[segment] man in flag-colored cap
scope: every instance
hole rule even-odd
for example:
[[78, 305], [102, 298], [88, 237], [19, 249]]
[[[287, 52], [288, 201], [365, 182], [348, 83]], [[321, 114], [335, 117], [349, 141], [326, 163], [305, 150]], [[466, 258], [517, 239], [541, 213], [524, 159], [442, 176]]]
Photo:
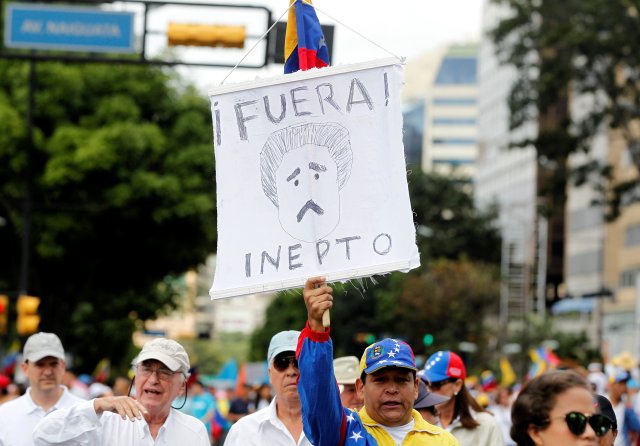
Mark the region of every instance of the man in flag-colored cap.
[[427, 423], [413, 407], [418, 394], [418, 381], [416, 364], [411, 347], [402, 341], [394, 339], [384, 339], [366, 347], [360, 361], [360, 376], [356, 382], [357, 391], [364, 399], [364, 407], [357, 412], [343, 407], [333, 371], [333, 351], [329, 328], [323, 328], [322, 319], [323, 313], [332, 307], [332, 288], [326, 284], [324, 277], [315, 277], [307, 280], [303, 293], [308, 316], [307, 324], [300, 336], [297, 351], [300, 373], [298, 388], [302, 405], [303, 424], [306, 435], [314, 446], [343, 445], [388, 446], [400, 444], [407, 446], [429, 445], [434, 446], [450, 445], [455, 446], [460, 445], [452, 435], [440, 428]]

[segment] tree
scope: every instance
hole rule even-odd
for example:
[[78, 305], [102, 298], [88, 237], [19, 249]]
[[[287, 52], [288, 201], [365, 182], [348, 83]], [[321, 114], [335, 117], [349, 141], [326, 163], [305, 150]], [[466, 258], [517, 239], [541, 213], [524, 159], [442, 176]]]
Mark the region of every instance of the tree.
[[[640, 171], [640, 133], [637, 124], [640, 113], [640, 22], [637, 3], [627, 0], [569, 0], [561, 2], [546, 0], [493, 0], [507, 8], [512, 14], [502, 20], [492, 32], [503, 62], [514, 66], [517, 70], [517, 79], [512, 88], [509, 99], [512, 129], [520, 128], [527, 122], [538, 120], [539, 134], [516, 142], [516, 146], [534, 145], [541, 167], [546, 170], [544, 177], [547, 198], [552, 199], [559, 205], [564, 202], [566, 183], [572, 180], [579, 184], [589, 181], [602, 193], [601, 202], [607, 206], [607, 217], [614, 220], [620, 213], [620, 206], [636, 202], [640, 197], [637, 178], [619, 180], [612, 178], [612, 167], [593, 159], [571, 172], [567, 167], [568, 155], [589, 151], [592, 138], [604, 128], [618, 129], [625, 139], [634, 165]], [[584, 98], [588, 105], [571, 109], [568, 102], [572, 96]]]
[[[57, 332], [69, 350], [76, 354], [76, 366], [90, 372], [101, 357], [124, 358], [134, 329], [143, 321], [175, 306], [173, 283], [169, 278], [199, 264], [215, 247], [215, 211], [210, 112], [208, 102], [191, 87], [181, 88], [172, 72], [157, 68], [92, 65], [81, 66], [47, 62], [37, 64], [34, 119], [33, 212], [29, 293], [42, 297], [40, 329]], [[20, 260], [20, 242], [23, 225], [22, 207], [26, 169], [28, 63], [0, 61], [0, 216], [5, 225], [0, 227], [0, 244], [5, 255], [0, 258], [0, 290], [17, 290]]]
[[483, 211], [475, 208], [470, 184], [465, 178], [453, 176], [445, 176], [435, 173], [426, 174], [419, 170], [412, 170], [407, 178], [414, 216], [414, 222], [417, 228], [419, 248], [422, 262], [426, 264], [429, 260], [438, 258], [456, 259], [463, 255], [472, 260], [498, 264], [500, 260], [500, 233], [494, 225], [498, 210], [493, 208]]
[[[359, 338], [358, 333], [371, 333], [378, 339], [385, 337], [396, 337], [407, 340], [419, 353], [423, 351], [422, 339], [425, 333], [435, 334], [434, 348], [457, 348], [460, 341], [476, 342], [480, 349], [475, 358], [484, 360], [487, 342], [490, 332], [485, 325], [485, 317], [496, 310], [499, 286], [497, 266], [500, 254], [500, 236], [494, 223], [495, 209], [487, 212], [476, 210], [469, 192], [469, 183], [460, 178], [446, 177], [433, 173], [425, 174], [418, 170], [410, 173], [408, 181], [415, 222], [418, 227], [418, 239], [422, 266], [407, 274], [395, 273], [334, 286], [334, 307], [331, 313], [331, 327], [335, 356], [360, 355], [366, 346]], [[267, 310], [265, 326], [253, 333], [251, 341], [251, 356], [255, 359], [264, 359], [272, 335], [281, 330], [301, 329], [306, 321], [306, 312], [300, 290], [281, 292]]]
[[[477, 262], [472, 262], [465, 258], [455, 260], [441, 259], [430, 262], [429, 268], [408, 274], [400, 281], [388, 288], [375, 290], [378, 307], [376, 319], [385, 332], [396, 334], [400, 336], [413, 346], [415, 353], [424, 353], [428, 355], [437, 350], [458, 350], [460, 341], [474, 343], [478, 349], [475, 355], [475, 359], [485, 364], [489, 354], [489, 342], [497, 334], [489, 328], [496, 325], [496, 320], [493, 324], [487, 325], [487, 317], [497, 314], [499, 297], [499, 269], [495, 266]], [[423, 346], [423, 339], [426, 333], [434, 335], [434, 346]]]

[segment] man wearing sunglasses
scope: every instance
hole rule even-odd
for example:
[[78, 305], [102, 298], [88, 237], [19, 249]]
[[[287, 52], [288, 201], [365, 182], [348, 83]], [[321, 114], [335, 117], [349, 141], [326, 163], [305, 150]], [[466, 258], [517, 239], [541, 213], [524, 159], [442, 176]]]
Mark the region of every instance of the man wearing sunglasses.
[[231, 428], [225, 440], [225, 446], [312, 446], [303, 431], [303, 424], [300, 398], [298, 393], [297, 382], [300, 373], [295, 355], [300, 331], [284, 331], [272, 336], [268, 350], [268, 375], [275, 395], [269, 406], [238, 420]]
[[35, 444], [39, 446], [60, 444], [80, 446], [116, 445], [121, 446], [142, 446], [158, 444], [174, 445], [183, 444], [199, 446], [210, 446], [209, 436], [203, 422], [172, 407], [172, 402], [179, 397], [186, 397], [186, 382], [190, 367], [188, 355], [180, 344], [170, 339], [158, 338], [146, 343], [132, 364], [135, 372], [135, 399], [128, 396], [114, 396], [99, 398], [77, 404], [70, 408], [58, 410], [43, 419], [36, 427], [33, 434]]
[[360, 376], [356, 382], [357, 392], [364, 398], [364, 407], [357, 412], [342, 406], [333, 368], [333, 350], [329, 330], [324, 328], [322, 322], [323, 313], [332, 307], [332, 288], [326, 284], [323, 276], [307, 279], [303, 293], [308, 316], [307, 324], [301, 335], [297, 352], [300, 368], [299, 388], [305, 433], [314, 446], [385, 446], [389, 445], [420, 446], [459, 446], [458, 442], [451, 434], [440, 428], [427, 423], [414, 408], [414, 401], [419, 396], [417, 370], [412, 349], [408, 344], [396, 339], [384, 339], [367, 347], [360, 361]]

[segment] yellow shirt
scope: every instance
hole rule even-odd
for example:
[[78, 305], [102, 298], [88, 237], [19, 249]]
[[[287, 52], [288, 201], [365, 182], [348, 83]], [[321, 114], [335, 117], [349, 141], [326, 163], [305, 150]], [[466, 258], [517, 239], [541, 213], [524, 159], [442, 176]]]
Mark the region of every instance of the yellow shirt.
[[[413, 428], [406, 436], [402, 444], [404, 446], [421, 446], [425, 445], [432, 446], [460, 446], [455, 437], [445, 430], [429, 423], [423, 419], [419, 412], [413, 409], [412, 414], [415, 424]], [[396, 446], [395, 442], [383, 426], [375, 422], [366, 412], [366, 408], [362, 408], [358, 413], [363, 424], [368, 433], [372, 435], [376, 440], [379, 446]]]

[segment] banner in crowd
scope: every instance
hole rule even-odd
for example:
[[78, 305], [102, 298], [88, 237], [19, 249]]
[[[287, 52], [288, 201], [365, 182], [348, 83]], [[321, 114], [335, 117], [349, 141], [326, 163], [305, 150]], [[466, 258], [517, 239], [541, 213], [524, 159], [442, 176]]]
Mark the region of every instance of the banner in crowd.
[[218, 227], [218, 244], [215, 277], [210, 293], [213, 299], [300, 287], [309, 276], [323, 275], [330, 281], [342, 281], [398, 270], [406, 271], [420, 264], [408, 192], [402, 138], [400, 91], [403, 80], [403, 68], [396, 58], [358, 64], [305, 71], [275, 78], [219, 87], [210, 91], [214, 133]]

